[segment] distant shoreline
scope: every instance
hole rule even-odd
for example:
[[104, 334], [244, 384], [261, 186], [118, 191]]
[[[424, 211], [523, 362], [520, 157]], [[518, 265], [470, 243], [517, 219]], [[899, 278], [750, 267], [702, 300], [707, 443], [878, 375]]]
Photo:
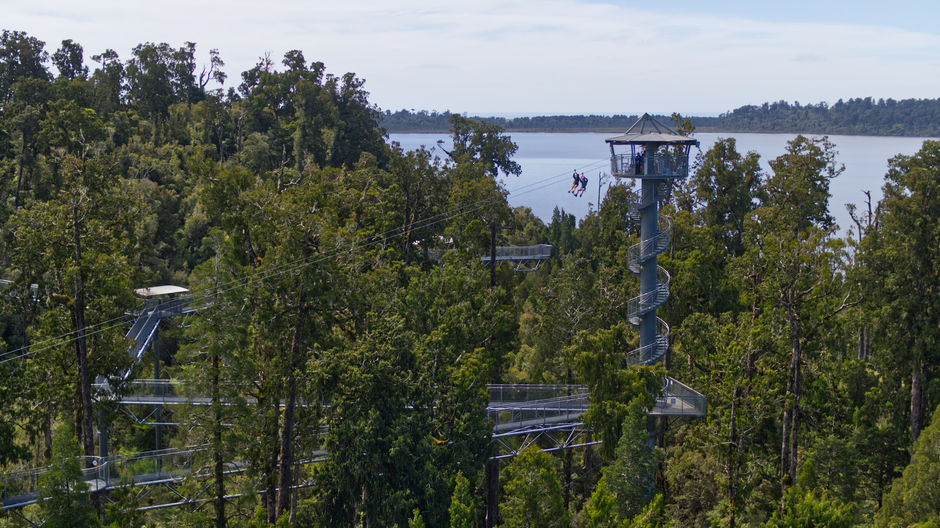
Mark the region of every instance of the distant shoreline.
[[[876, 100], [869, 97], [837, 101], [831, 106], [824, 102], [813, 105], [790, 104], [784, 101], [744, 106], [716, 116], [678, 116], [683, 120], [688, 119], [697, 131], [719, 133], [780, 133], [789, 134], [915, 137], [940, 137], [940, 99]], [[639, 115], [572, 115], [568, 114], [518, 117], [476, 116], [464, 116], [496, 125], [508, 133], [530, 132], [535, 133], [622, 133], [635, 123]], [[391, 133], [449, 133], [451, 112], [436, 112], [400, 110], [395, 112], [387, 111], [378, 113], [379, 125]], [[670, 116], [656, 115], [656, 119], [668, 126], [675, 127]]]
[[[902, 134], [847, 133], [843, 132], [797, 131], [774, 130], [770, 131], [740, 130], [731, 130], [708, 127], [697, 127], [693, 133], [762, 134], [801, 134], [805, 136], [847, 136], [870, 137], [920, 137], [934, 139], [940, 139], [940, 135]], [[524, 133], [542, 133], [546, 134], [559, 133], [579, 133], [618, 134], [623, 133], [624, 129], [607, 129], [570, 128], [558, 129], [504, 129], [505, 134]], [[450, 130], [444, 129], [430, 129], [426, 130], [387, 130], [387, 134], [450, 134]]]

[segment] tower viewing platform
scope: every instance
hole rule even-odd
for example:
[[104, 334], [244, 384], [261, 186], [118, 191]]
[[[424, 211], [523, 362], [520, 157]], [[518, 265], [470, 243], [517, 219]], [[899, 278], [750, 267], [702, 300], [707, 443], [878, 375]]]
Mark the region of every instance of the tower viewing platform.
[[689, 154], [691, 147], [699, 144], [698, 140], [679, 134], [657, 121], [650, 114], [645, 114], [623, 134], [604, 140], [609, 144], [611, 155], [611, 174], [618, 178], [671, 179], [688, 177], [689, 169]]

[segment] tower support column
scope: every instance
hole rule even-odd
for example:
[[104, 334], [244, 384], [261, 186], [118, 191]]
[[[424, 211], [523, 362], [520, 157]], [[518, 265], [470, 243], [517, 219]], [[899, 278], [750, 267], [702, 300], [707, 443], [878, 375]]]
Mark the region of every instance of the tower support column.
[[[653, 248], [658, 232], [658, 204], [656, 198], [657, 181], [643, 177], [641, 191], [640, 228], [641, 252], [641, 259], [645, 259], [642, 263], [640, 275], [640, 293], [651, 303], [655, 301], [655, 293], [658, 287], [657, 266], [657, 260]], [[639, 327], [641, 348], [654, 344], [656, 339], [656, 310], [654, 309], [643, 315]], [[648, 168], [651, 163], [647, 162], [644, 168]]]

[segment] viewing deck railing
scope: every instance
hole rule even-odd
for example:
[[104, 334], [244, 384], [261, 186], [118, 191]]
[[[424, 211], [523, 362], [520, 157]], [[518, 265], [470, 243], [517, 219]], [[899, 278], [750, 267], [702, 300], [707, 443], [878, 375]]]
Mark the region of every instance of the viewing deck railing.
[[655, 416], [705, 416], [707, 409], [707, 404], [705, 396], [672, 378], [668, 377], [664, 381], [663, 397], [657, 399], [653, 408], [649, 414]]
[[613, 176], [620, 178], [642, 176], [646, 178], [662, 178], [666, 179], [687, 177], [689, 170], [688, 155], [669, 153], [657, 153], [645, 157], [642, 163], [636, 165], [634, 156], [630, 154], [616, 154], [611, 157], [611, 172]]
[[[500, 246], [496, 247], [496, 261], [543, 260], [551, 258], [552, 250], [552, 246], [547, 244], [540, 244], [529, 246]], [[488, 253], [481, 258], [488, 263], [491, 260], [491, 256]]]

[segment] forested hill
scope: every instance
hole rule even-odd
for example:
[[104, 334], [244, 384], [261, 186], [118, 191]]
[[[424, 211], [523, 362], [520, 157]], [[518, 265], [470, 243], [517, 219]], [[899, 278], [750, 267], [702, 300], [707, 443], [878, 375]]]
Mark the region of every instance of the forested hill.
[[[689, 117], [697, 130], [723, 132], [766, 132], [824, 134], [912, 136], [940, 137], [940, 99], [875, 99], [868, 97], [837, 101], [831, 106], [825, 102], [814, 105], [791, 104], [785, 101], [743, 106], [715, 117], [699, 116]], [[613, 132], [623, 131], [635, 122], [637, 115], [558, 115], [510, 118], [476, 116], [509, 131], [528, 132], [580, 132], [584, 131]], [[385, 111], [381, 123], [389, 132], [441, 132], [449, 129], [448, 118], [452, 113], [402, 110], [395, 112]], [[667, 123], [666, 116], [660, 116]]]

